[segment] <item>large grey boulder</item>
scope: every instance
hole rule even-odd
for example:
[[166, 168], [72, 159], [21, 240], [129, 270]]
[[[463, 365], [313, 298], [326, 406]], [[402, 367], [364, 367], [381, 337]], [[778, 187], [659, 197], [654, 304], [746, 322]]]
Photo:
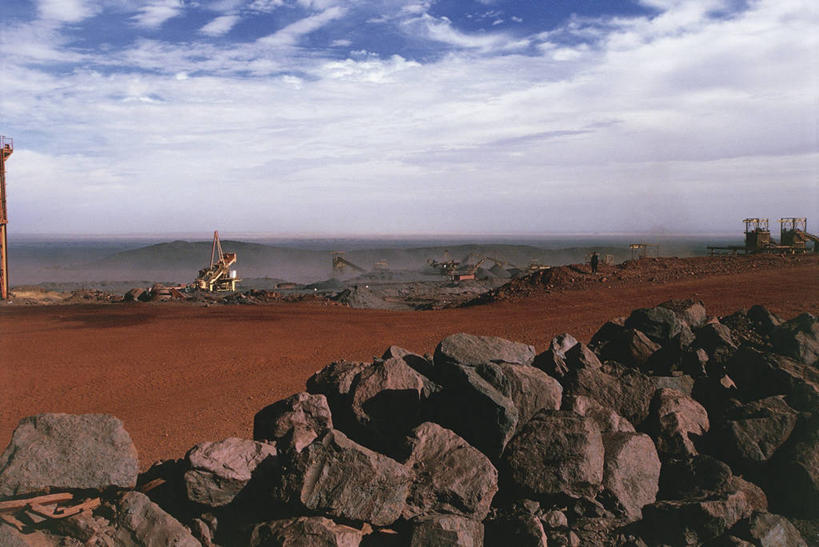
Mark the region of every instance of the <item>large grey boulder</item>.
[[498, 489], [498, 472], [487, 457], [451, 431], [429, 421], [414, 429], [408, 441], [409, 456], [404, 464], [415, 472], [404, 514], [406, 519], [436, 513], [446, 513], [459, 514], [480, 522], [487, 516], [493, 498]]
[[601, 369], [584, 368], [573, 372], [562, 381], [566, 394], [583, 395], [594, 399], [603, 406], [613, 410], [637, 427], [648, 417], [650, 404], [657, 387], [652, 378], [638, 371], [628, 367], [612, 364], [608, 364]]
[[767, 462], [786, 441], [796, 425], [798, 413], [786, 403], [783, 396], [773, 396], [727, 409], [719, 423], [712, 431], [710, 438], [715, 451], [720, 457], [740, 470], [750, 471], [760, 464]]
[[697, 328], [705, 324], [707, 319], [707, 315], [705, 307], [701, 301], [697, 301], [690, 299], [682, 300], [669, 300], [658, 305], [661, 307], [669, 309], [675, 313], [679, 319], [683, 321], [691, 328]]
[[783, 516], [765, 512], [755, 512], [749, 517], [736, 524], [731, 533], [742, 539], [747, 540], [756, 546], [765, 547], [807, 547], [807, 544], [795, 526]]
[[799, 516], [805, 518], [819, 518], [819, 413], [801, 417], [788, 440], [772, 457], [767, 468], [767, 490], [775, 510], [790, 516]]
[[567, 368], [570, 370], [576, 370], [582, 368], [600, 369], [602, 365], [596, 354], [585, 344], [578, 343], [566, 352], [564, 356]]
[[408, 365], [422, 375], [432, 380], [436, 380], [436, 372], [434, 363], [430, 358], [416, 354], [396, 345], [392, 345], [387, 348], [380, 359], [386, 361], [393, 358], [402, 359]]
[[651, 403], [651, 413], [647, 423], [646, 429], [655, 440], [658, 451], [663, 459], [693, 456], [697, 454], [696, 443], [709, 431], [710, 425], [706, 410], [695, 400], [675, 390], [663, 388], [657, 391]]
[[694, 338], [689, 326], [672, 310], [661, 306], [650, 308], [635, 309], [625, 321], [625, 327], [638, 330], [645, 334], [651, 340], [661, 345], [669, 343], [672, 339], [682, 336], [689, 341]]
[[448, 363], [441, 366], [441, 381], [444, 389], [434, 397], [434, 407], [431, 414], [433, 421], [455, 432], [494, 461], [499, 457], [507, 443], [515, 433], [519, 420], [519, 413], [513, 401], [495, 388], [480, 375], [476, 367]]
[[661, 465], [654, 443], [648, 435], [637, 433], [610, 433], [603, 436], [605, 455], [603, 486], [617, 500], [624, 511], [626, 517], [633, 521], [642, 517], [642, 507], [655, 502], [658, 490]]
[[635, 430], [632, 424], [613, 410], [600, 404], [593, 398], [582, 395], [572, 395], [564, 398], [562, 409], [571, 411], [577, 414], [591, 418], [597, 425], [602, 434], [610, 433], [629, 432], [634, 432]]
[[88, 489], [103, 490], [110, 487], [133, 488], [136, 484], [139, 468], [136, 448], [120, 420], [110, 415], [96, 414], [77, 415], [61, 414], [41, 414], [22, 419], [15, 430], [8, 446], [0, 458], [0, 497], [30, 494], [52, 489]]
[[819, 358], [819, 320], [811, 314], [804, 313], [780, 325], [771, 331], [770, 337], [776, 351], [806, 364], [815, 364]]
[[329, 519], [322, 517], [297, 517], [261, 523], [254, 527], [249, 543], [251, 547], [357, 547], [361, 542], [363, 535], [358, 529], [336, 523]]
[[114, 539], [117, 545], [137, 545], [147, 547], [164, 547], [168, 546], [183, 547], [197, 547], [201, 545], [184, 526], [154, 503], [144, 494], [135, 491], [131, 491], [124, 494], [118, 504], [114, 523], [116, 528]]
[[408, 432], [420, 423], [425, 412], [424, 405], [432, 393], [438, 391], [439, 387], [412, 368], [401, 358], [392, 358], [385, 361], [377, 361], [362, 371], [351, 388], [351, 408], [356, 427], [347, 431], [348, 435], [357, 437], [365, 444], [386, 453], [392, 453]]
[[[217, 507], [229, 504], [244, 490], [261, 465], [273, 470], [277, 464], [277, 452], [276, 445], [237, 438], [230, 438], [215, 442], [204, 442], [193, 447], [186, 455], [186, 462], [189, 469], [185, 473], [184, 478], [188, 500], [212, 507]], [[257, 471], [263, 472], [264, 468]]]
[[526, 365], [530, 365], [535, 358], [535, 351], [533, 346], [490, 336], [481, 336], [461, 333], [448, 336], [441, 341], [435, 349], [434, 360], [436, 367], [446, 363], [455, 363], [472, 366], [484, 363], [495, 363], [502, 362]]
[[320, 394], [325, 395], [332, 410], [346, 402], [354, 381], [363, 370], [369, 367], [371, 363], [340, 361], [330, 364], [313, 374], [306, 382], [307, 391], [312, 394]]
[[410, 547], [445, 547], [449, 546], [468, 547], [482, 547], [484, 543], [484, 527], [482, 523], [457, 515], [431, 515], [413, 520], [411, 526]]
[[378, 526], [388, 526], [399, 518], [404, 510], [413, 474], [409, 469], [394, 460], [371, 450], [354, 442], [338, 430], [329, 430], [299, 453], [288, 454], [291, 459], [283, 465], [280, 489], [273, 496], [294, 506], [343, 519], [366, 521]]
[[517, 365], [506, 363], [489, 363], [476, 366], [477, 373], [505, 396], [512, 400], [518, 412], [518, 429], [527, 422], [535, 413], [542, 409], [550, 409], [555, 410], [560, 409], [563, 389], [559, 382], [541, 370], [531, 366]]
[[603, 479], [604, 447], [600, 431], [593, 420], [568, 411], [551, 411], [543, 410], [534, 416], [509, 443], [503, 458], [505, 483], [516, 496], [540, 499], [563, 495], [574, 496], [593, 496], [599, 491]]
[[813, 366], [801, 364], [787, 357], [770, 353], [763, 353], [752, 348], [743, 347], [735, 352], [727, 364], [727, 372], [736, 384], [739, 397], [747, 402], [775, 395], [786, 395], [789, 405], [798, 410], [814, 411], [819, 405], [819, 369]]
[[258, 441], [271, 441], [290, 443], [298, 450], [309, 444], [312, 440], [325, 431], [334, 428], [330, 409], [325, 395], [301, 392], [267, 406], [255, 415], [253, 438]]
[[620, 331], [614, 338], [600, 347], [599, 352], [603, 359], [610, 360], [632, 367], [640, 368], [646, 365], [650, 361], [651, 357], [661, 349], [661, 345], [652, 340], [639, 329], [625, 328]]

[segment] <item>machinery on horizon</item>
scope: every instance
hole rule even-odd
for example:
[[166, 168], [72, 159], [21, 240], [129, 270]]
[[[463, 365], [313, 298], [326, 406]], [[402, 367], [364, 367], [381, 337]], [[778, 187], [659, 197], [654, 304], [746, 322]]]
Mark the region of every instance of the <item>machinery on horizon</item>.
[[445, 249], [443, 259], [440, 261], [433, 259], [428, 259], [427, 264], [441, 275], [450, 276], [456, 271], [461, 264], [461, 262], [453, 259], [450, 255], [448, 250]]
[[227, 253], [223, 252], [219, 236], [218, 231], [214, 231], [210, 263], [210, 265], [200, 271], [194, 283], [196, 288], [210, 292], [215, 292], [236, 291], [236, 286], [239, 281], [236, 270], [231, 270], [229, 267], [237, 262], [237, 257], [236, 253]]
[[343, 273], [346, 266], [361, 273], [365, 273], [368, 271], [344, 258], [344, 251], [331, 251], [332, 259], [332, 266], [333, 272]]
[[745, 246], [708, 246], [709, 254], [713, 255], [723, 251], [732, 254], [741, 253], [745, 254], [766, 253], [788, 253], [792, 254], [808, 252], [807, 242], [812, 241], [814, 245], [813, 252], [819, 252], [819, 236], [807, 232], [807, 217], [784, 217], [779, 219], [780, 227], [780, 241], [778, 245], [771, 237], [768, 218], [749, 218], [743, 219], [745, 226]]
[[7, 300], [9, 296], [8, 260], [7, 249], [7, 219], [6, 196], [5, 171], [5, 162], [13, 152], [13, 139], [4, 136], [0, 136], [0, 300]]

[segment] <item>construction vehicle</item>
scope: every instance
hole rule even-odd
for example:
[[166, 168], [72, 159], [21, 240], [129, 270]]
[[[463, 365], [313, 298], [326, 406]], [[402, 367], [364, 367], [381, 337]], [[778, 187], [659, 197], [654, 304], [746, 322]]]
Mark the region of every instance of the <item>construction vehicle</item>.
[[7, 300], [9, 297], [9, 283], [8, 266], [7, 243], [7, 220], [6, 197], [5, 170], [5, 162], [13, 152], [13, 139], [2, 136], [0, 136], [0, 300]]
[[218, 231], [214, 231], [210, 263], [210, 265], [200, 271], [194, 283], [195, 288], [211, 292], [235, 291], [238, 281], [236, 270], [231, 270], [229, 267], [237, 262], [237, 257], [236, 253], [227, 253], [223, 252], [219, 236]]
[[808, 251], [807, 241], [814, 241], [814, 252], [819, 252], [819, 236], [814, 235], [807, 232], [807, 217], [785, 217], [779, 219], [780, 227], [780, 240], [779, 245], [772, 239], [767, 218], [749, 218], [743, 219], [745, 226], [745, 246], [707, 246], [711, 255], [727, 252], [731, 254], [741, 253], [745, 254], [766, 253], [803, 253]]
[[432, 259], [427, 260], [428, 265], [442, 275], [450, 276], [457, 270], [461, 263], [462, 262], [452, 259], [448, 250], [445, 250], [443, 260], [439, 261]]
[[460, 269], [453, 270], [450, 274], [451, 281], [456, 282], [467, 280], [472, 280], [476, 279], [477, 270], [486, 259], [485, 256], [473, 264], [464, 266]]
[[332, 266], [333, 272], [343, 273], [345, 268], [348, 267], [354, 270], [365, 274], [367, 270], [355, 264], [344, 258], [344, 253], [341, 251], [331, 251], [332, 259]]

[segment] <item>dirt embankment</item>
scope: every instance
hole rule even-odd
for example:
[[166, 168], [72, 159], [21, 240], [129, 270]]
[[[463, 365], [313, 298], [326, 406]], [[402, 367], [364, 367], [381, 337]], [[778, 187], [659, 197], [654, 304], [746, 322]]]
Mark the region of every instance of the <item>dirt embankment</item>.
[[[393, 343], [419, 353], [431, 352], [439, 340], [456, 331], [499, 336], [535, 345], [541, 352], [555, 334], [567, 331], [586, 341], [604, 321], [639, 307], [651, 306], [672, 298], [702, 299], [710, 314], [721, 315], [759, 303], [788, 319], [803, 311], [819, 313], [819, 261], [813, 258], [787, 260], [775, 267], [776, 257], [746, 260], [744, 270], [728, 275], [716, 272], [667, 281], [618, 284], [590, 281], [586, 290], [545, 290], [535, 287], [525, 295], [483, 306], [420, 312], [361, 310], [315, 303], [275, 304], [260, 306], [199, 306], [176, 304], [0, 306], [2, 346], [0, 373], [0, 445], [5, 446], [20, 418], [42, 412], [111, 413], [123, 419], [140, 452], [140, 462], [143, 467], [160, 458], [177, 458], [197, 442], [235, 436], [250, 437], [254, 413], [267, 404], [304, 389], [304, 381], [314, 372], [334, 360], [369, 360]], [[758, 266], [770, 259], [771, 267]], [[604, 270], [600, 275], [615, 278]]]

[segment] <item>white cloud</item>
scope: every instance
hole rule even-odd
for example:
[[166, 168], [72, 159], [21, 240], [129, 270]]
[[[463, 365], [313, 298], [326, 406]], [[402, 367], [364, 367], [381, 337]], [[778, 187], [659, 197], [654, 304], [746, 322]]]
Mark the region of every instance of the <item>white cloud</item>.
[[464, 33], [455, 28], [447, 18], [437, 18], [425, 13], [422, 16], [406, 20], [402, 23], [409, 33], [424, 36], [431, 40], [469, 49], [473, 49], [485, 51], [512, 50], [526, 48], [529, 44], [528, 39], [516, 39], [502, 33]]
[[345, 8], [337, 7], [331, 7], [321, 12], [301, 19], [287, 26], [273, 34], [265, 37], [258, 40], [258, 42], [268, 46], [289, 46], [297, 44], [302, 37], [316, 31], [330, 22], [343, 16], [346, 12]]
[[160, 27], [168, 20], [180, 15], [184, 8], [181, 0], [152, 0], [139, 9], [139, 13], [132, 18], [133, 22], [138, 26], [150, 29], [155, 29]]
[[229, 32], [236, 24], [239, 21], [240, 17], [236, 15], [223, 15], [225, 16], [220, 16], [214, 19], [200, 29], [200, 32], [209, 36], [221, 36]]
[[71, 23], [75, 23], [83, 20], [95, 14], [96, 10], [93, 6], [84, 0], [39, 0], [37, 5], [39, 16], [45, 20]]
[[[420, 63], [398, 56], [383, 58], [368, 53], [341, 60], [297, 48], [271, 48], [269, 44], [298, 45], [300, 38], [342, 16], [337, 7], [303, 19], [262, 43], [218, 45], [206, 42], [181, 45], [145, 39], [124, 51], [90, 57], [71, 50], [48, 25], [11, 28], [0, 35], [0, 46], [29, 35], [21, 56], [6, 58], [0, 112], [19, 149], [9, 164], [11, 180], [26, 180], [14, 188], [16, 230], [130, 231], [149, 225], [160, 231], [208, 230], [215, 219], [198, 212], [213, 209], [234, 229], [268, 231], [383, 231], [386, 209], [392, 230], [466, 231], [490, 228], [504, 231], [560, 229], [570, 221], [594, 230], [649, 229], [665, 221], [672, 230], [736, 228], [735, 216], [814, 215], [819, 205], [814, 61], [819, 44], [819, 19], [799, 0], [760, 0], [731, 18], [714, 19], [686, 4], [675, 4], [656, 17], [601, 22], [590, 46], [564, 47], [549, 35], [540, 55], [525, 55], [504, 46], [515, 41], [506, 35], [472, 36], [436, 18], [454, 49], [436, 61]], [[105, 74], [84, 68], [98, 63], [151, 70]], [[77, 67], [57, 75], [35, 65], [55, 58]], [[42, 204], [70, 202], [79, 204], [82, 216], [55, 206], [43, 213]], [[155, 200], [169, 193], [193, 196], [184, 208], [172, 200]]]

